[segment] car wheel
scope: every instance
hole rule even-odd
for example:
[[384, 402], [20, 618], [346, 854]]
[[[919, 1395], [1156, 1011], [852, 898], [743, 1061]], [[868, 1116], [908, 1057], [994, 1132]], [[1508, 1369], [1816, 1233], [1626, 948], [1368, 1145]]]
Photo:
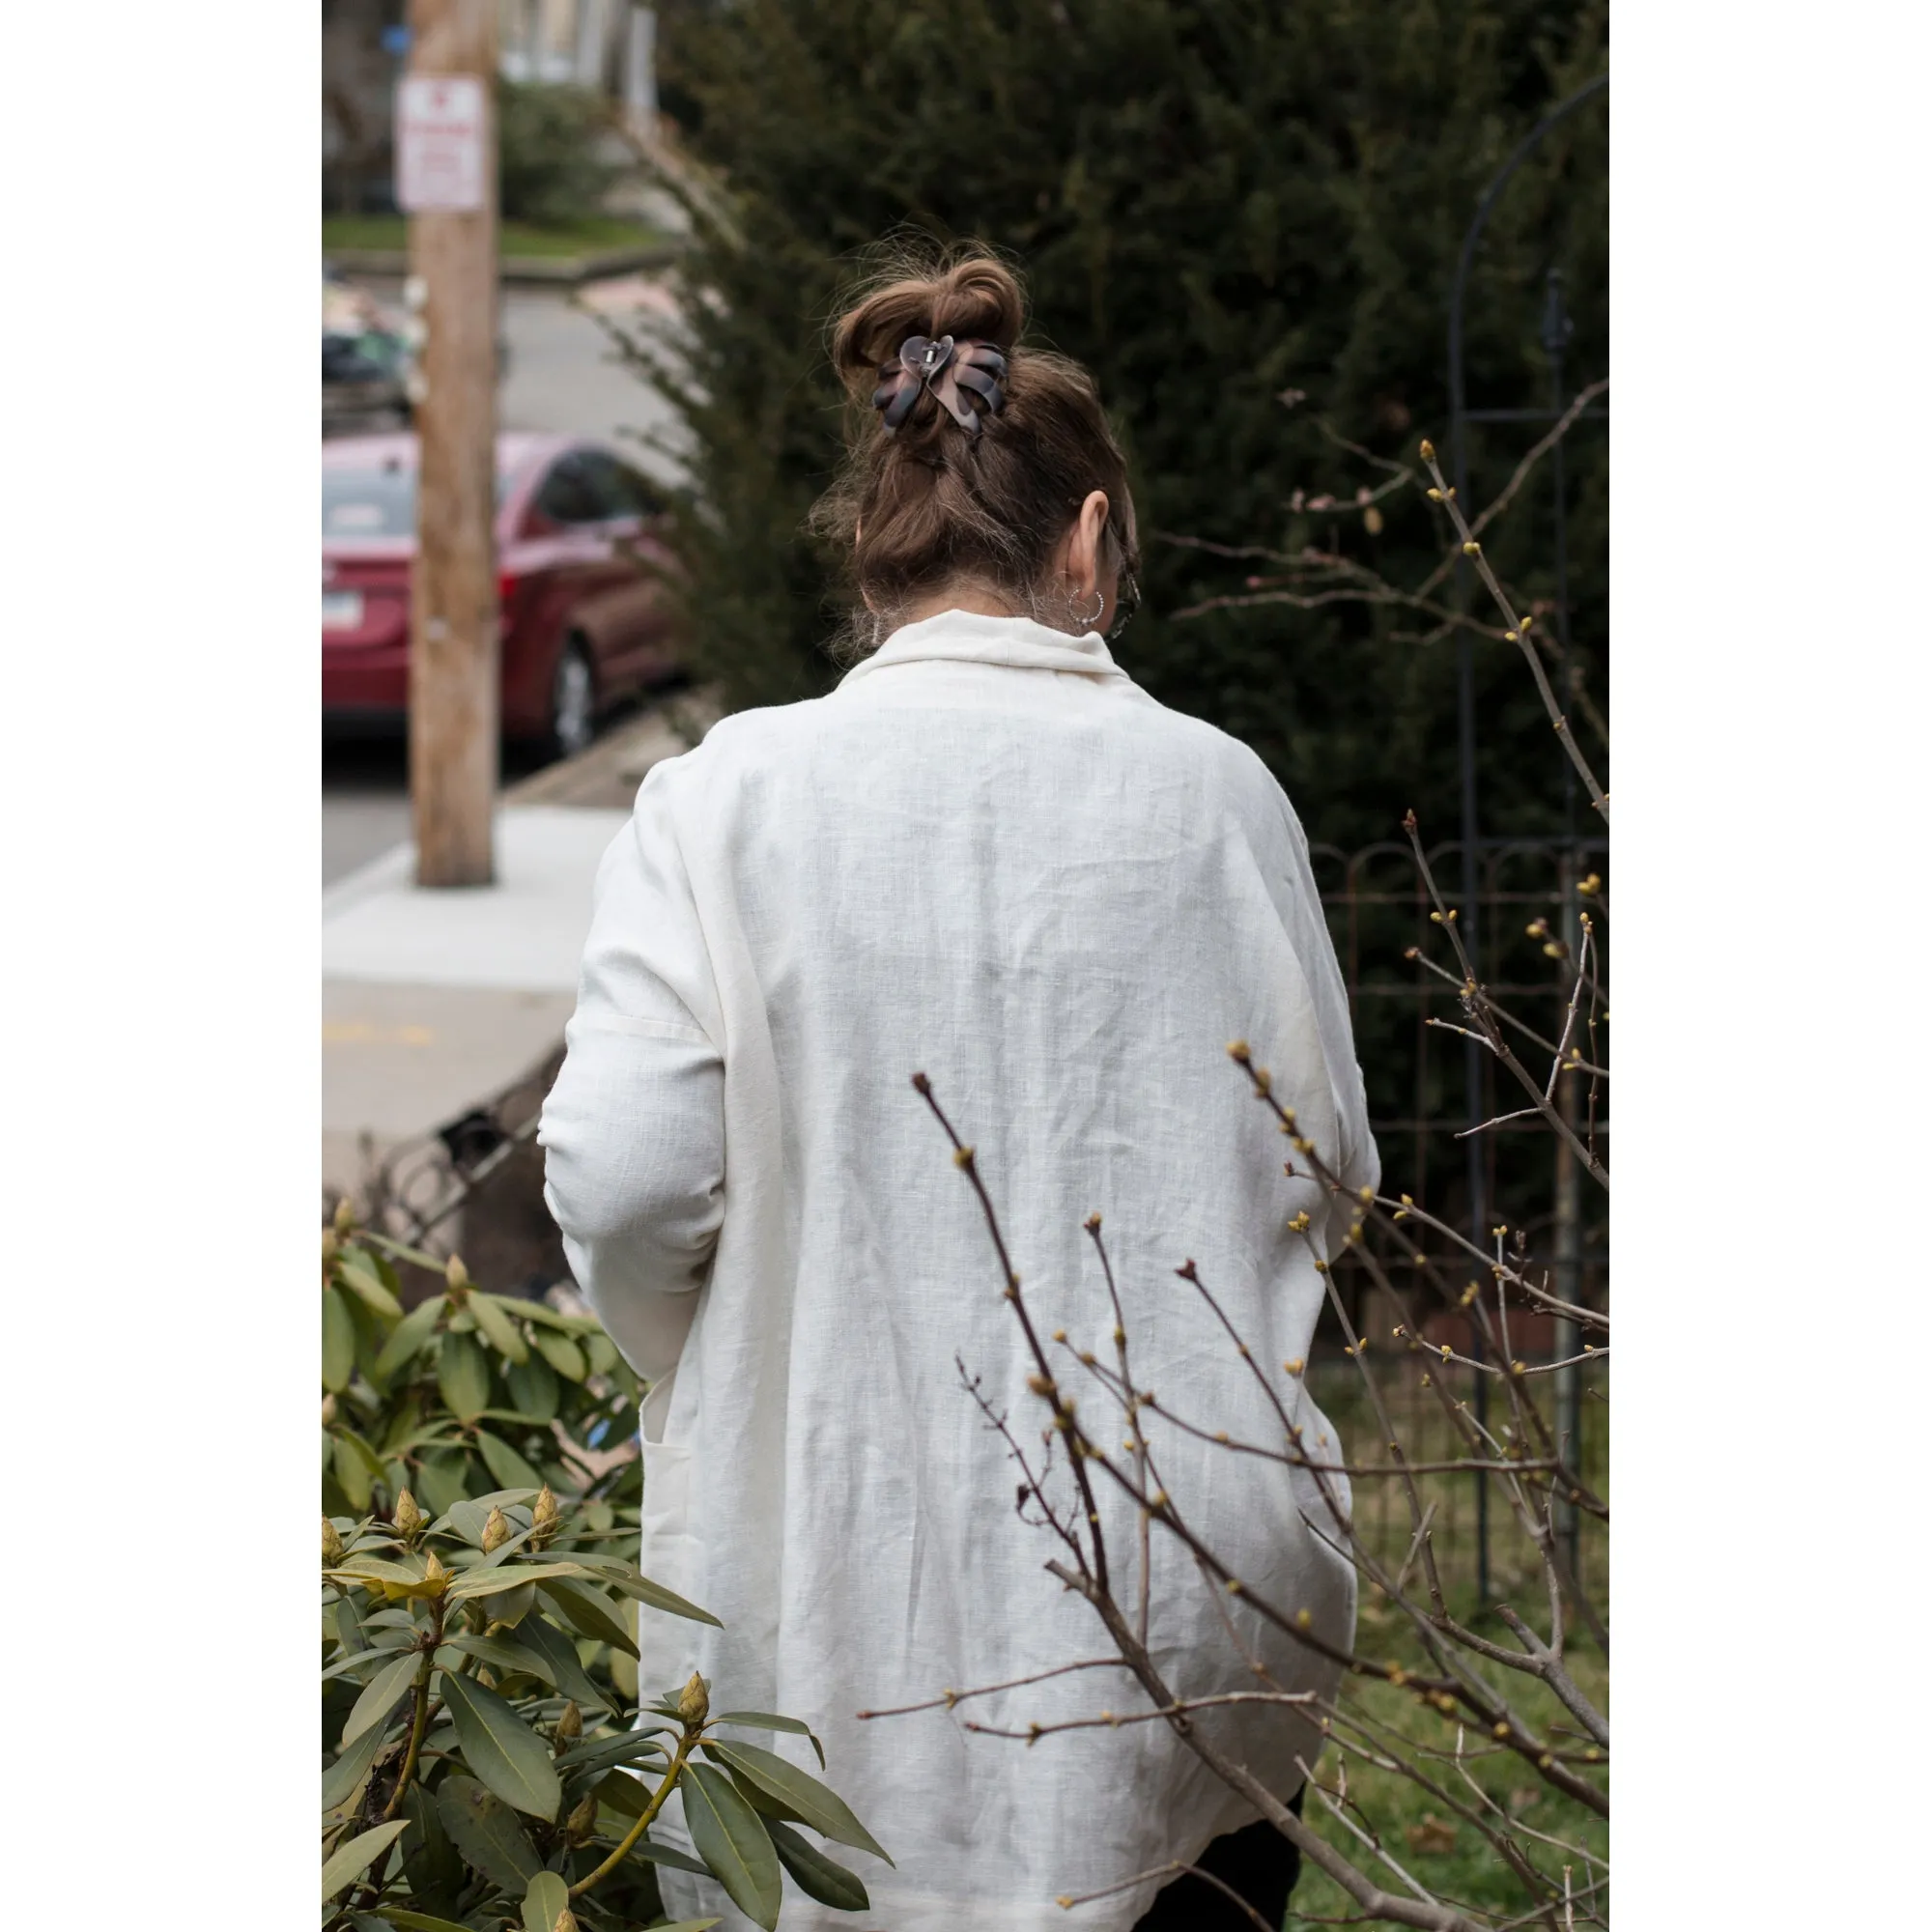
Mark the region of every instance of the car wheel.
[[557, 663], [552, 685], [550, 731], [551, 749], [559, 757], [572, 757], [588, 749], [596, 735], [596, 686], [590, 655], [581, 640], [569, 641]]

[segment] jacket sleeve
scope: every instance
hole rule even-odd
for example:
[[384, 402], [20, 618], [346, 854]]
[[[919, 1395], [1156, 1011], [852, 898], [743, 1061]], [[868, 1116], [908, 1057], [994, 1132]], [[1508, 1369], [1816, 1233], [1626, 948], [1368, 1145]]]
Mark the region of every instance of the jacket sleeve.
[[[1348, 993], [1315, 879], [1305, 834], [1285, 796], [1281, 795], [1290, 833], [1291, 871], [1285, 919], [1310, 991], [1327, 1065], [1341, 1142], [1340, 1148], [1317, 1150], [1333, 1167], [1348, 1196], [1380, 1183], [1380, 1160], [1369, 1122], [1365, 1087], [1353, 1039]], [[1328, 1253], [1337, 1253], [1350, 1225], [1360, 1214], [1359, 1205], [1347, 1199], [1330, 1203]]]
[[724, 1067], [716, 986], [669, 806], [671, 763], [654, 769], [640, 791], [632, 822], [613, 843], [600, 866], [576, 1009], [566, 1031], [566, 1058], [543, 1112], [539, 1137], [546, 1158], [545, 1200], [559, 1228], [574, 1275], [618, 1349], [640, 1376], [655, 1380], [676, 1365], [724, 1211]]

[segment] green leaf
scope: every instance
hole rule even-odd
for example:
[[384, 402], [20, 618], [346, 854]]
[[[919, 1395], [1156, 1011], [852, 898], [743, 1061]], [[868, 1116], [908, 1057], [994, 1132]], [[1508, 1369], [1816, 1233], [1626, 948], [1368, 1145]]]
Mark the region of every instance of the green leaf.
[[346, 1650], [363, 1651], [370, 1648], [371, 1640], [364, 1627], [364, 1619], [351, 1597], [343, 1596], [331, 1607], [338, 1640]]
[[340, 1742], [345, 1749], [365, 1731], [374, 1728], [381, 1729], [396, 1707], [409, 1693], [419, 1661], [414, 1652], [407, 1651], [379, 1673], [362, 1691], [346, 1721]]
[[445, 1672], [442, 1679], [442, 1698], [454, 1723], [468, 1769], [495, 1794], [522, 1811], [554, 1822], [561, 1797], [561, 1786], [547, 1745], [525, 1722], [508, 1700], [469, 1678]]
[[513, 1590], [494, 1595], [489, 1599], [489, 1619], [491, 1624], [522, 1629], [528, 1621], [537, 1600], [534, 1585], [524, 1583]]
[[421, 1350], [433, 1335], [447, 1299], [444, 1294], [435, 1294], [406, 1314], [387, 1339], [375, 1364], [378, 1377], [385, 1380]]
[[[627, 1833], [649, 1801], [649, 1793], [639, 1781], [621, 1772], [612, 1772], [596, 1790], [599, 1805], [627, 1821], [622, 1830]], [[637, 1842], [629, 1855], [653, 1863], [705, 1877], [712, 1875], [702, 1861], [673, 1847], [645, 1835]]]
[[418, 1463], [416, 1492], [420, 1501], [440, 1516], [449, 1511], [454, 1504], [465, 1498], [470, 1486], [471, 1460], [465, 1452], [425, 1454]]
[[403, 1314], [401, 1304], [384, 1282], [369, 1259], [352, 1251], [341, 1259], [336, 1268], [337, 1279], [364, 1301], [373, 1311], [389, 1319], [399, 1321]]
[[794, 1810], [743, 1777], [734, 1777], [734, 1781], [749, 1804], [766, 1819], [801, 1825], [805, 1820]]
[[469, 1543], [480, 1548], [489, 1514], [493, 1507], [500, 1507], [507, 1511], [516, 1505], [527, 1503], [536, 1495], [539, 1485], [500, 1490], [473, 1498], [464, 1498], [452, 1503], [440, 1521], [432, 1523], [429, 1533], [434, 1534], [452, 1528]]
[[755, 1712], [731, 1712], [709, 1719], [711, 1724], [728, 1723], [746, 1727], [805, 1736], [812, 1745], [822, 1768], [826, 1762], [824, 1749], [813, 1732], [802, 1720], [774, 1714]]
[[516, 1408], [542, 1425], [554, 1421], [558, 1412], [560, 1394], [558, 1378], [546, 1359], [539, 1354], [528, 1356], [506, 1372], [506, 1382]]
[[636, 1643], [615, 1617], [607, 1600], [560, 1576], [536, 1579], [539, 1590], [553, 1601], [565, 1617], [581, 1634], [608, 1644], [634, 1659], [640, 1656]]
[[616, 1367], [619, 1357], [616, 1350], [607, 1333], [599, 1331], [583, 1337], [582, 1344], [588, 1365], [592, 1373], [598, 1375], [609, 1375]]
[[338, 1432], [333, 1435], [332, 1465], [334, 1477], [345, 1497], [357, 1513], [367, 1510], [372, 1500], [374, 1475], [366, 1460], [357, 1452], [354, 1438], [348, 1432]]
[[399, 1819], [363, 1833], [340, 1846], [322, 1867], [322, 1895], [325, 1904], [357, 1878], [408, 1830], [408, 1820]]
[[405, 1797], [405, 1810], [416, 1829], [416, 1837], [404, 1839], [404, 1873], [412, 1901], [440, 1910], [453, 1909], [469, 1878], [468, 1870], [442, 1825], [435, 1795], [418, 1780], [412, 1783]]
[[554, 1689], [557, 1688], [554, 1671], [547, 1658], [537, 1653], [525, 1642], [502, 1637], [467, 1634], [449, 1635], [436, 1654], [439, 1667], [453, 1668], [453, 1663], [445, 1662], [445, 1652], [474, 1657], [498, 1673], [519, 1673], [535, 1676]]
[[558, 1375], [573, 1382], [582, 1383], [590, 1373], [579, 1344], [566, 1335], [538, 1328], [532, 1338], [542, 1356]]
[[377, 1271], [377, 1266], [367, 1254], [359, 1254], [352, 1248], [336, 1264], [336, 1280], [357, 1295], [381, 1316], [387, 1316], [391, 1322], [402, 1321], [402, 1305]]
[[531, 1881], [524, 1897], [522, 1910], [526, 1932], [554, 1932], [558, 1917], [569, 1907], [569, 1889], [566, 1881], [556, 1873], [547, 1870], [538, 1873]]
[[349, 1310], [355, 1340], [355, 1363], [366, 1378], [374, 1382], [374, 1366], [393, 1323], [385, 1317], [378, 1313], [357, 1296], [351, 1294], [344, 1297]]
[[322, 1808], [324, 1812], [332, 1811], [348, 1803], [369, 1774], [383, 1742], [381, 1731], [371, 1729], [362, 1734], [325, 1770], [322, 1782]]
[[868, 1851], [891, 1865], [893, 1861], [839, 1797], [816, 1779], [765, 1747], [735, 1742], [706, 1740], [702, 1750], [785, 1804], [826, 1838]]
[[594, 1318], [569, 1316], [550, 1307], [547, 1302], [539, 1300], [519, 1300], [520, 1314], [531, 1322], [555, 1331], [575, 1335], [596, 1331], [601, 1326]]
[[473, 1932], [471, 1928], [444, 1918], [396, 1906], [384, 1906], [381, 1916], [402, 1932]]
[[681, 1920], [673, 1923], [653, 1925], [650, 1932], [709, 1932], [724, 1921], [718, 1918], [712, 1917], [699, 1919]]
[[599, 1572], [599, 1580], [609, 1583], [638, 1602], [676, 1616], [724, 1628], [720, 1619], [648, 1578], [621, 1559], [580, 1551], [578, 1561]]
[[438, 1792], [438, 1812], [444, 1829], [468, 1865], [501, 1889], [519, 1895], [542, 1865], [513, 1809], [471, 1777], [456, 1775], [445, 1776]]
[[612, 1737], [600, 1737], [574, 1745], [555, 1761], [559, 1773], [576, 1774], [593, 1770], [600, 1772], [652, 1755], [664, 1756], [664, 1747], [651, 1733], [628, 1732]]
[[346, 1442], [356, 1456], [373, 1480], [382, 1480], [384, 1472], [384, 1460], [366, 1439], [338, 1419], [332, 1426], [332, 1432], [339, 1441]]
[[347, 1389], [355, 1372], [355, 1332], [347, 1302], [339, 1291], [331, 1285], [322, 1291], [322, 1381], [325, 1389], [338, 1394]]
[[323, 1668], [320, 1674], [320, 1681], [326, 1684], [338, 1677], [364, 1670], [373, 1671], [394, 1656], [395, 1645], [342, 1653]]
[[538, 1583], [547, 1578], [582, 1577], [590, 1574], [581, 1565], [571, 1561], [557, 1560], [541, 1563], [494, 1566], [476, 1565], [458, 1574], [449, 1585], [447, 1596], [453, 1602], [493, 1595], [527, 1582]]
[[702, 1765], [688, 1764], [681, 1783], [686, 1823], [696, 1850], [740, 1910], [769, 1932], [776, 1926], [782, 1896], [780, 1862], [764, 1824], [724, 1774]]
[[550, 1668], [553, 1683], [561, 1693], [572, 1698], [586, 1712], [611, 1708], [611, 1695], [593, 1682], [583, 1667], [573, 1639], [540, 1617], [526, 1620], [519, 1631], [520, 1642], [544, 1658]]
[[780, 1860], [803, 1890], [813, 1899], [844, 1912], [869, 1911], [869, 1897], [859, 1876], [833, 1861], [786, 1823], [768, 1820], [765, 1827]]
[[524, 1363], [528, 1360], [529, 1350], [522, 1333], [503, 1301], [473, 1291], [467, 1303], [474, 1315], [479, 1328], [492, 1347], [512, 1364]]
[[471, 1422], [490, 1404], [491, 1373], [488, 1356], [473, 1336], [445, 1332], [441, 1342], [438, 1372], [439, 1387], [449, 1409], [466, 1423]]
[[476, 1447], [494, 1478], [506, 1487], [541, 1488], [542, 1479], [538, 1472], [511, 1446], [488, 1431], [478, 1428], [475, 1433]]
[[332, 1579], [364, 1577], [410, 1586], [422, 1580], [427, 1567], [421, 1558], [401, 1562], [357, 1552], [343, 1559], [342, 1563], [326, 1574]]

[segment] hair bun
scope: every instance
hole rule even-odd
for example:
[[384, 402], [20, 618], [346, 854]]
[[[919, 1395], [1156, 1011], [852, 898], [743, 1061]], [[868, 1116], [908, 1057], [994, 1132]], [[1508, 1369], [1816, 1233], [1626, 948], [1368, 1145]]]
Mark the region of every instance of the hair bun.
[[977, 250], [932, 266], [903, 260], [887, 270], [888, 277], [839, 318], [833, 335], [833, 362], [852, 392], [869, 397], [881, 367], [896, 358], [901, 345], [912, 336], [980, 341], [1010, 355], [1025, 325], [1025, 299], [1019, 280], [1011, 270], [992, 256]]

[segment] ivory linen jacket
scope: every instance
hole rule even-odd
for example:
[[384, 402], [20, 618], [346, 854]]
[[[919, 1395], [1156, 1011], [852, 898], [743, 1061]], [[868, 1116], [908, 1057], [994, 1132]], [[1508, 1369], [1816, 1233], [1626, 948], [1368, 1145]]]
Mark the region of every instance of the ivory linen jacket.
[[[1189, 1258], [1317, 1443], [1330, 1431], [1284, 1365], [1306, 1359], [1324, 1287], [1294, 1217], [1311, 1214], [1318, 1251], [1348, 1218], [1309, 1179], [1283, 1173], [1290, 1147], [1224, 1050], [1241, 1037], [1351, 1189], [1378, 1177], [1342, 985], [1295, 815], [1263, 764], [1233, 738], [1156, 703], [1120, 668], [1099, 637], [954, 611], [901, 629], [825, 698], [727, 717], [691, 753], [654, 767], [603, 864], [565, 1064], [544, 1111], [548, 1198], [578, 1279], [627, 1359], [654, 1384], [644, 1403], [641, 1569], [722, 1618], [723, 1630], [640, 1612], [645, 1696], [703, 1672], [715, 1706], [797, 1715], [825, 1741], [829, 1780], [896, 1861], [829, 1846], [869, 1888], [871, 1912], [848, 1917], [785, 1885], [784, 1928], [906, 1932], [1123, 1932], [1159, 1889], [1153, 1878], [1068, 1914], [1055, 1905], [1199, 1851], [1255, 1815], [1157, 1721], [1050, 1734], [1033, 1747], [979, 1733], [1147, 1708], [1123, 1668], [1085, 1669], [948, 1709], [864, 1722], [856, 1716], [1111, 1654], [1094, 1611], [1043, 1571], [1063, 1547], [1016, 1514], [1017, 1468], [962, 1381], [962, 1370], [1036, 1456], [1047, 1417], [978, 1206], [910, 1077], [921, 1070], [980, 1161], [1037, 1326], [1112, 1359], [1113, 1314], [1082, 1221], [1098, 1209], [1123, 1298], [1135, 1374], [1168, 1413], [1255, 1442], [1280, 1442], [1281, 1425], [1196, 1290], [1175, 1272]], [[1233, 1571], [1339, 1642], [1352, 1634], [1354, 1584], [1311, 1478], [1151, 1420], [1148, 1432], [1165, 1487]], [[1330, 1691], [1333, 1672], [1231, 1597], [1218, 1600], [1179, 1543], [1153, 1535], [1151, 1652], [1185, 1695], [1255, 1687], [1226, 1621], [1288, 1688]], [[1314, 1729], [1266, 1707], [1227, 1706], [1199, 1721], [1284, 1798], [1320, 1745]], [[1135, 1507], [1103, 1478], [1098, 1503], [1122, 1603], [1138, 1597]], [[739, 1915], [712, 1883], [660, 1868], [671, 1916]], [[1064, 1374], [1090, 1420], [1109, 1406], [1069, 1359]], [[803, 1739], [763, 1738], [815, 1772]], [[1057, 1454], [1049, 1491], [1065, 1507], [1070, 1477]], [[675, 1803], [660, 1835], [689, 1845]]]

